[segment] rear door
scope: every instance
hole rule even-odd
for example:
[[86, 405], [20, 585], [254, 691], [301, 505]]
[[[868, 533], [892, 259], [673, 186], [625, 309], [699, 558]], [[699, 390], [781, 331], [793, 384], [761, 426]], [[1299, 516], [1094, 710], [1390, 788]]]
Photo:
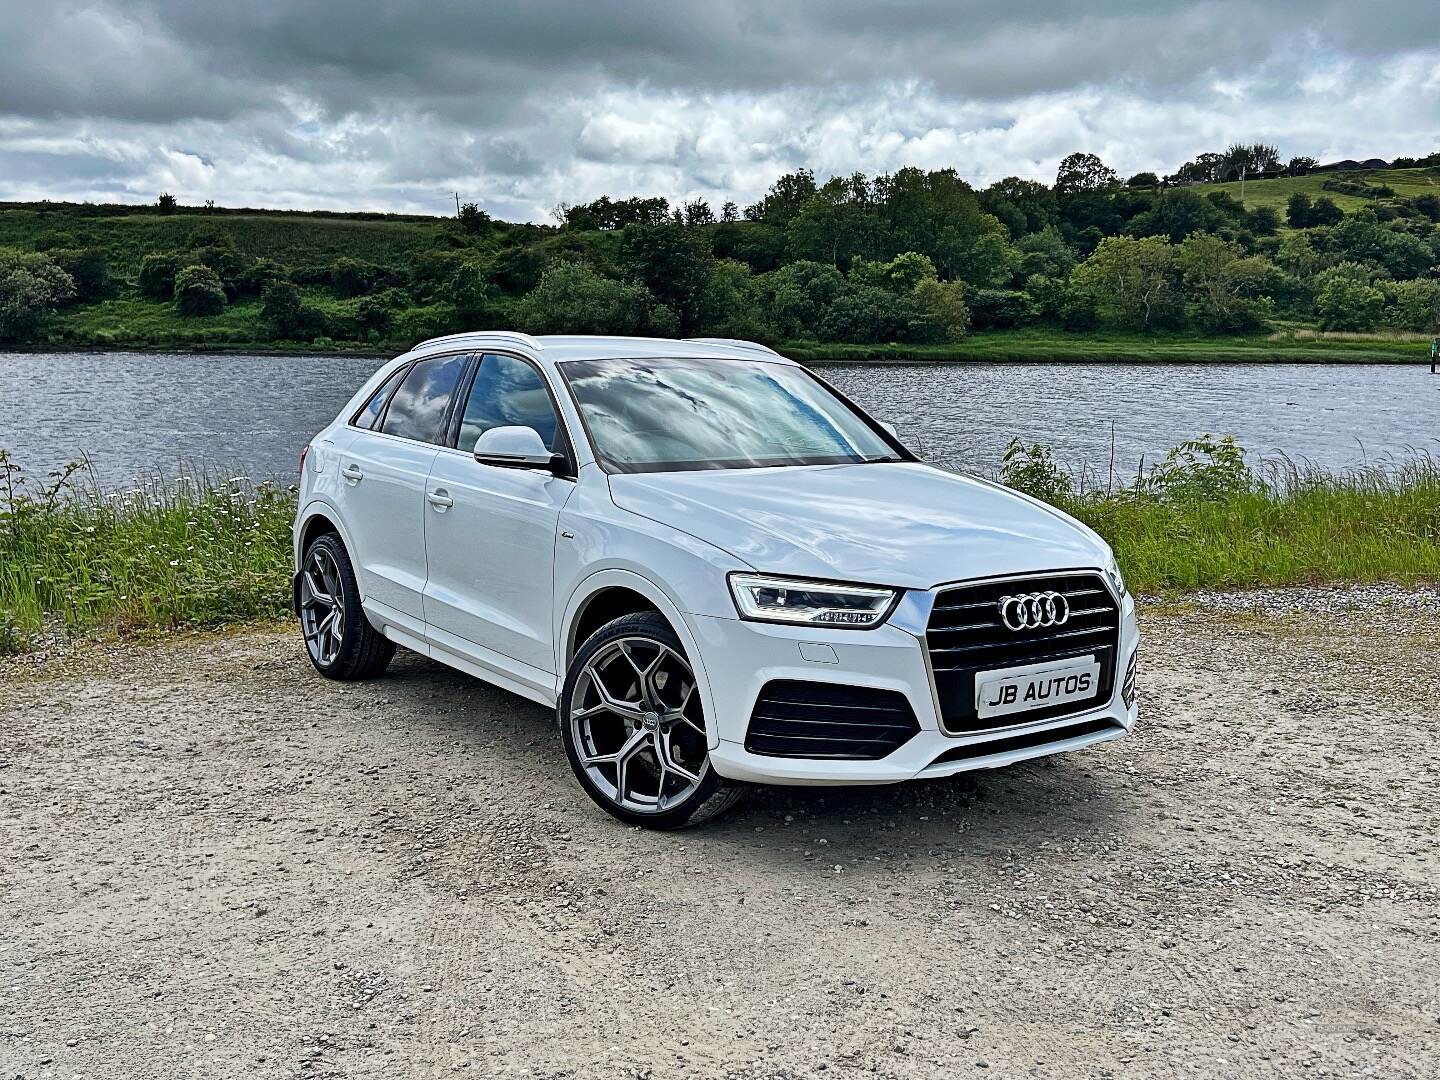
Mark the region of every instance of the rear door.
[[542, 672], [556, 672], [553, 624], [553, 569], [559, 512], [574, 490], [574, 481], [545, 471], [481, 465], [472, 455], [476, 439], [491, 427], [519, 425], [536, 428], [548, 448], [573, 458], [544, 376], [530, 362], [504, 354], [484, 354], [454, 422], [453, 448], [440, 451], [432, 466], [427, 490], [426, 535], [429, 575], [425, 590], [425, 613], [431, 628], [478, 646]]
[[376, 409], [374, 399], [355, 417], [356, 436], [339, 456], [341, 510], [355, 551], [351, 551], [364, 596], [424, 622], [422, 595], [427, 572], [424, 536], [425, 484], [448, 424], [454, 393], [468, 365], [469, 356], [460, 354], [420, 359], [405, 369], [396, 389]]

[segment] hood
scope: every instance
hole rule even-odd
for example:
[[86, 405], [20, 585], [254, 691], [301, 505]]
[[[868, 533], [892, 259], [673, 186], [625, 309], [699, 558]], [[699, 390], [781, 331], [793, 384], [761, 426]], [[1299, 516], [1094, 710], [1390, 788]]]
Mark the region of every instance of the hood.
[[1082, 525], [1062, 513], [1002, 487], [916, 463], [879, 463], [850, 465], [611, 475], [611, 494], [617, 506], [691, 534], [731, 554], [761, 572], [923, 589], [954, 580], [1066, 568], [1103, 566], [1107, 552], [1102, 541]]

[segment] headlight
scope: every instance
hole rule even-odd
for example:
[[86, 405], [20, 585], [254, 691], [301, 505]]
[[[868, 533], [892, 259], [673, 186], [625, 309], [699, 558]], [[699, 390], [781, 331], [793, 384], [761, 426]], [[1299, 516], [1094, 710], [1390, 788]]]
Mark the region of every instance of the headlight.
[[899, 590], [855, 585], [842, 585], [752, 574], [731, 574], [728, 580], [739, 616], [748, 620], [863, 629], [879, 626], [891, 612]]
[[1105, 567], [1105, 572], [1119, 598], [1124, 598], [1126, 594], [1126, 585], [1117, 560], [1112, 553]]

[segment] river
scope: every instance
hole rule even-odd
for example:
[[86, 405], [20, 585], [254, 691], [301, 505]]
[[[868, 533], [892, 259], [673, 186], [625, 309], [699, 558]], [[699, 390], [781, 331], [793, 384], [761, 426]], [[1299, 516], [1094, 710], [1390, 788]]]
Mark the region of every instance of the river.
[[[995, 471], [1010, 437], [1049, 444], [1062, 464], [1099, 475], [1130, 473], [1176, 443], [1202, 433], [1233, 433], [1253, 455], [1285, 454], [1338, 470], [1420, 449], [1440, 454], [1440, 376], [1430, 376], [1427, 366], [1311, 365], [960, 364], [878, 365], [847, 363], [819, 367], [820, 373], [879, 418], [893, 423], [916, 452], [938, 464], [985, 473]], [[381, 360], [332, 356], [266, 356], [109, 353], [0, 353], [0, 444], [24, 470], [36, 475], [86, 453], [104, 484], [116, 486], [157, 470], [171, 475], [184, 466], [292, 480], [300, 446], [334, 415]]]

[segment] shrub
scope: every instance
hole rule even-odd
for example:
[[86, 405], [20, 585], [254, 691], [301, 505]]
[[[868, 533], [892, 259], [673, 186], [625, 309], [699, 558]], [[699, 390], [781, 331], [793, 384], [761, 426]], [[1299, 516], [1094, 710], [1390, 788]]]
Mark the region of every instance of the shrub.
[[1378, 288], [1345, 276], [1332, 276], [1316, 296], [1316, 306], [1323, 328], [1330, 330], [1363, 331], [1372, 329], [1380, 322], [1385, 300], [1385, 294]]
[[144, 256], [141, 263], [137, 283], [140, 291], [143, 295], [152, 299], [163, 300], [170, 299], [173, 295], [176, 276], [182, 265], [180, 256], [173, 252], [153, 252]]
[[34, 335], [43, 316], [74, 299], [76, 292], [74, 280], [47, 255], [0, 250], [0, 340], [27, 341]]
[[329, 268], [330, 283], [339, 297], [344, 298], [358, 297], [371, 292], [383, 275], [383, 269], [375, 264], [347, 257], [343, 257], [333, 261]]
[[219, 315], [226, 307], [226, 295], [219, 275], [208, 266], [193, 265], [184, 268], [176, 275], [174, 288], [176, 308], [181, 315], [199, 317]]
[[970, 325], [970, 311], [966, 301], [966, 289], [960, 282], [941, 282], [932, 278], [916, 285], [910, 296], [918, 316], [919, 327], [913, 321], [908, 336], [911, 341], [949, 343], [958, 342], [966, 336]]
[[1440, 281], [1430, 280], [1413, 280], [1396, 283], [1392, 288], [1393, 300], [1385, 315], [1385, 322], [1400, 329], [1432, 333], [1440, 332]]
[[97, 248], [57, 249], [49, 252], [50, 257], [74, 280], [77, 302], [92, 302], [108, 298], [115, 293], [115, 285], [109, 273], [105, 252]]
[[581, 263], [566, 261], [550, 265], [542, 274], [539, 284], [516, 304], [516, 315], [521, 326], [531, 333], [669, 334], [679, 329], [675, 313], [658, 302], [645, 286], [605, 278]]
[[298, 287], [288, 282], [280, 282], [266, 288], [262, 295], [261, 319], [271, 338], [283, 340], [308, 341], [325, 334], [328, 328], [325, 314], [317, 308], [304, 302]]
[[1005, 485], [1048, 502], [1056, 502], [1070, 494], [1073, 487], [1072, 477], [1056, 465], [1049, 448], [1039, 444], [1026, 445], [1016, 438], [1012, 438], [1008, 444], [1002, 460], [1001, 479]]
[[1009, 329], [1021, 326], [1033, 320], [1036, 312], [1028, 296], [1024, 292], [992, 289], [976, 289], [967, 294], [973, 324], [976, 329]]

